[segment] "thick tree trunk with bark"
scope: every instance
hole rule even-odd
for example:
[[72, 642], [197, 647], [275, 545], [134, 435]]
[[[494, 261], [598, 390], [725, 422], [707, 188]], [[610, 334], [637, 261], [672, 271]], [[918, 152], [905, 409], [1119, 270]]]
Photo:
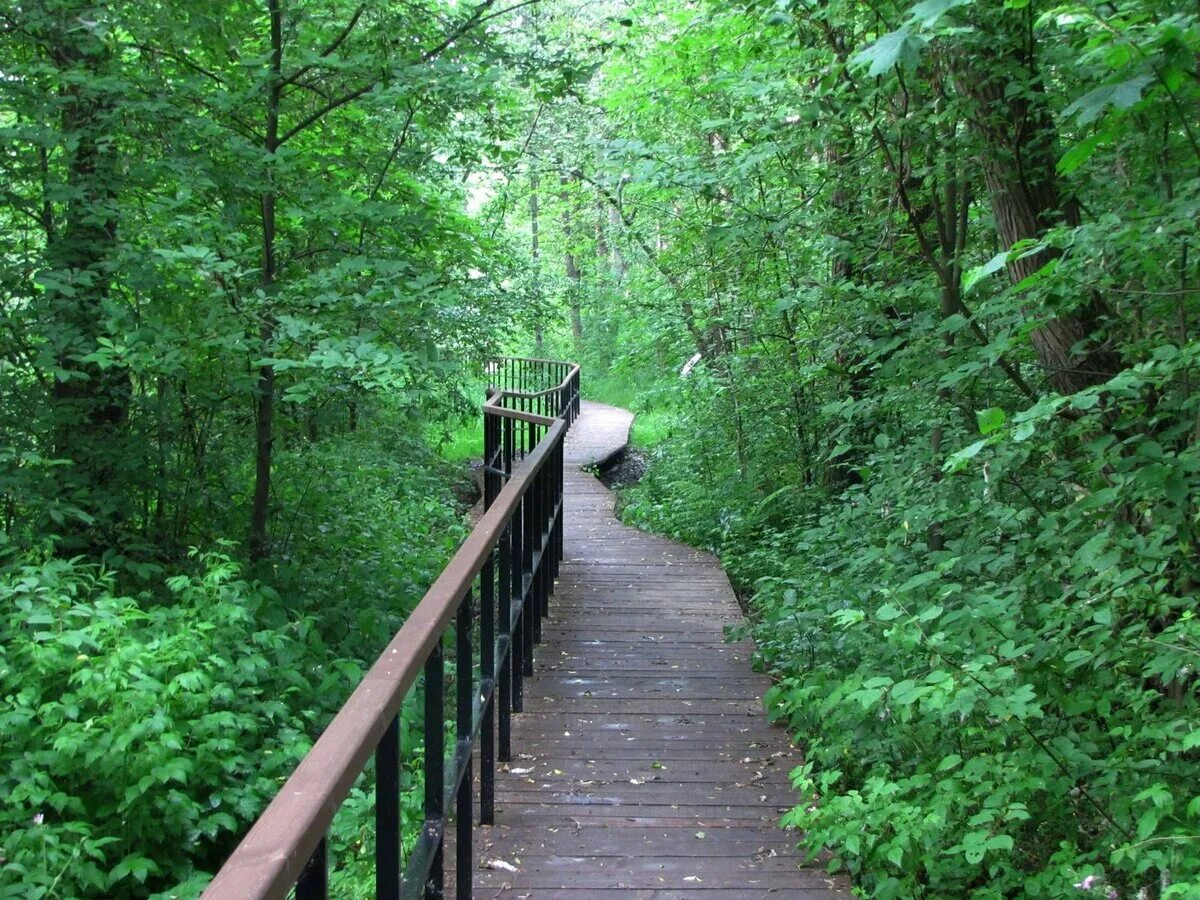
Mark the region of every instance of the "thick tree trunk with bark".
[[[1010, 48], [1005, 59], [989, 59], [959, 75], [959, 87], [979, 105], [973, 122], [981, 140], [985, 182], [1002, 247], [1009, 248], [1019, 241], [1041, 239], [1049, 228], [1061, 223], [1078, 224], [1077, 206], [1062, 194], [1055, 170], [1055, 137], [1038, 75], [1033, 66], [1032, 48]], [[1098, 296], [1083, 297], [1082, 303], [1041, 325], [1030, 334], [1034, 351], [1052, 386], [1060, 393], [1069, 394], [1107, 380], [1122, 367], [1118, 356], [1101, 333], [1107, 309]], [[1048, 249], [1011, 262], [1007, 267], [1012, 284], [1018, 284], [1058, 255], [1058, 250]], [[1015, 80], [1022, 89], [1013, 90]]]

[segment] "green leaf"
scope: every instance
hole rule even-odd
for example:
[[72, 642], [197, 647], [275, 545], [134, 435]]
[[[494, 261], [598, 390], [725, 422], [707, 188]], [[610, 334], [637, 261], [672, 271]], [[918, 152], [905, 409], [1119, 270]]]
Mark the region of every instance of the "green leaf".
[[915, 68], [919, 61], [920, 53], [928, 43], [925, 39], [912, 33], [906, 25], [894, 32], [888, 33], [855, 54], [851, 61], [851, 67], [869, 66], [868, 75], [874, 77], [882, 76], [898, 65], [907, 69]]
[[943, 466], [943, 471], [955, 471], [965, 462], [975, 457], [990, 441], [986, 438], [970, 445], [954, 453], [948, 458]]
[[969, 4], [973, 0], [924, 0], [912, 7], [909, 11], [909, 21], [913, 21], [926, 28], [930, 27], [948, 11], [957, 7]]
[[1155, 80], [1152, 74], [1143, 74], [1121, 82], [1103, 85], [1090, 91], [1072, 103], [1063, 112], [1068, 116], [1077, 114], [1079, 124], [1087, 124], [1093, 122], [1110, 106], [1119, 110], [1126, 110], [1141, 100], [1144, 89]]
[[1164, 490], [1168, 499], [1180, 506], [1186, 506], [1189, 499], [1188, 483], [1178, 470], [1171, 470], [1164, 482]]
[[962, 762], [962, 757], [956, 753], [952, 753], [942, 759], [937, 768], [936, 772], [944, 772], [956, 767]]
[[982, 266], [974, 267], [965, 272], [962, 279], [962, 290], [964, 294], [969, 293], [981, 280], [1005, 267], [1009, 255], [1007, 251], [998, 253]]
[[1013, 837], [1007, 835], [1002, 834], [992, 836], [987, 840], [986, 845], [989, 850], [1012, 850], [1014, 845]]
[[990, 434], [1000, 429], [1004, 425], [1006, 418], [1004, 410], [998, 407], [992, 407], [987, 409], [981, 410], [976, 412], [980, 433], [985, 435]]
[[1057, 164], [1057, 171], [1061, 174], [1069, 174], [1077, 169], [1091, 157], [1099, 147], [1108, 142], [1114, 134], [1110, 128], [1092, 135], [1076, 144], [1067, 150]]
[[899, 608], [892, 604], [888, 603], [883, 605], [877, 610], [876, 617], [881, 621], [891, 621], [900, 617], [904, 613]]

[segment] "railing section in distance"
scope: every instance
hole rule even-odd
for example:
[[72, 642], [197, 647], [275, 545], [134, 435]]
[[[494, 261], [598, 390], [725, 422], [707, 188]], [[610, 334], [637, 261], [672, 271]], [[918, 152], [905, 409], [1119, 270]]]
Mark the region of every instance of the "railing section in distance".
[[[248, 900], [286, 897], [294, 887], [297, 900], [328, 897], [327, 832], [339, 808], [373, 755], [376, 785], [375, 841], [377, 898], [437, 898], [443, 896], [445, 834], [454, 808], [456, 896], [469, 899], [472, 892], [472, 839], [475, 820], [473, 761], [480, 760], [478, 822], [495, 823], [495, 765], [511, 759], [510, 716], [521, 711], [523, 677], [532, 674], [533, 653], [562, 557], [563, 440], [580, 407], [579, 366], [553, 360], [501, 358], [488, 365], [490, 387], [484, 409], [486, 511], [454, 557], [204, 892], [207, 900]], [[400, 710], [423, 672], [425, 819], [408, 860], [402, 860]], [[445, 642], [452, 630], [455, 669], [453, 746], [446, 747]]]

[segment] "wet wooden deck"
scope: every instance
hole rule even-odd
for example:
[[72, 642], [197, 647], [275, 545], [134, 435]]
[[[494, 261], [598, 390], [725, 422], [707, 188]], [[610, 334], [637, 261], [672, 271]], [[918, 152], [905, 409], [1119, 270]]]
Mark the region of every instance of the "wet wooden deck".
[[476, 831], [476, 894], [481, 897], [554, 898], [823, 898], [850, 896], [844, 884], [831, 880], [819, 865], [803, 866], [796, 837], [778, 828], [779, 815], [797, 802], [787, 775], [800, 760], [783, 731], [767, 723], [761, 700], [769, 682], [749, 668], [750, 644], [725, 644], [722, 629], [742, 618], [732, 588], [714, 556], [623, 525], [615, 517], [613, 495], [584, 467], [624, 446], [633, 417], [624, 410], [587, 402], [567, 441], [565, 558], [536, 659], [536, 675], [525, 684], [525, 712], [513, 718], [513, 763], [497, 775], [497, 826]]

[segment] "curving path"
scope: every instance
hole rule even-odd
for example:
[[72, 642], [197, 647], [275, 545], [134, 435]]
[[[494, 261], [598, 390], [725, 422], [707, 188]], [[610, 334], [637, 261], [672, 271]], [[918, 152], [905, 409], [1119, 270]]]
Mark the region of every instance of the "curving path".
[[751, 643], [725, 644], [722, 629], [741, 620], [741, 613], [726, 576], [713, 556], [618, 523], [612, 493], [583, 468], [625, 446], [633, 416], [625, 410], [586, 401], [566, 443], [565, 559], [536, 658], [536, 675], [525, 683], [525, 712], [513, 717], [513, 763], [497, 775], [497, 825], [476, 832], [477, 895], [484, 897], [555, 898], [826, 898], [850, 896], [844, 885], [829, 878], [818, 865], [803, 867], [795, 837], [778, 828], [778, 815], [796, 803], [787, 774], [800, 760], [783, 731], [768, 724], [760, 700], [770, 682], [750, 669]]

